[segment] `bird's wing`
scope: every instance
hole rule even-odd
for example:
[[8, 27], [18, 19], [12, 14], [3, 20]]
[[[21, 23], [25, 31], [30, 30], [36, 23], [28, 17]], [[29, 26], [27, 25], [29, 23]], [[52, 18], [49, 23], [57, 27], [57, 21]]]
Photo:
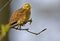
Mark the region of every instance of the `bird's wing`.
[[10, 18], [9, 23], [10, 24], [14, 23], [15, 21], [16, 23], [17, 18], [17, 14], [18, 16], [17, 12], [18, 11], [14, 12]]
[[24, 14], [17, 10], [12, 14], [11, 18], [10, 16], [9, 24], [11, 24], [15, 22], [20, 18], [23, 17]]

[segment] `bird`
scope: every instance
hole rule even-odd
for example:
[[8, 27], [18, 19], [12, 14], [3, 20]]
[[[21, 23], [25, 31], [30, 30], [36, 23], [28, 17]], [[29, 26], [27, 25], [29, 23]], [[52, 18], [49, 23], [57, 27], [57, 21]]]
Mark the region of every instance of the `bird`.
[[16, 28], [20, 30], [22, 25], [27, 24], [25, 23], [30, 22], [31, 25], [32, 21], [32, 18], [30, 19], [29, 20], [31, 13], [30, 9], [31, 11], [31, 7], [29, 3], [24, 4], [20, 9], [19, 9], [14, 12], [13, 13], [10, 18], [9, 23], [10, 25], [14, 25], [12, 24], [17, 23], [18, 24], [18, 28]]

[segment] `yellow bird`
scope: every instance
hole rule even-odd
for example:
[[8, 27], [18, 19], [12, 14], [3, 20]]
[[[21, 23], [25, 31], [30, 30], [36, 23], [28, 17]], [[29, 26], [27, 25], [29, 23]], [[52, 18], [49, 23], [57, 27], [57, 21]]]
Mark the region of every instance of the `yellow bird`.
[[[46, 28], [39, 32], [40, 33], [35, 33], [28, 30], [30, 29], [21, 29], [21, 25], [22, 26], [28, 22], [30, 22], [30, 25], [32, 23], [32, 19], [29, 19], [31, 14], [30, 9], [31, 11], [31, 7], [29, 3], [27, 3], [24, 5], [19, 9], [14, 12], [10, 18], [9, 24], [13, 27], [15, 26], [14, 24], [17, 23], [18, 28], [14, 28], [20, 30], [25, 30], [29, 32], [30, 33], [37, 35], [46, 30]], [[14, 26], [13, 26], [13, 25], [14, 25]]]
[[27, 23], [28, 22], [30, 22], [31, 25], [32, 19], [29, 20], [31, 12], [30, 11], [31, 7], [30, 4], [27, 3], [19, 9], [14, 12], [10, 18], [9, 24], [12, 24], [17, 23], [19, 27], [17, 28], [20, 29], [21, 29], [21, 25], [23, 25]]

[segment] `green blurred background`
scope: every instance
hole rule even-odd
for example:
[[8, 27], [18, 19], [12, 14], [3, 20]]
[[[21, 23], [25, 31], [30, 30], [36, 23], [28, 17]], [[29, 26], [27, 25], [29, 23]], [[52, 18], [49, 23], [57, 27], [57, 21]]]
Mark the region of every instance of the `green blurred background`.
[[[7, 24], [9, 20], [9, 16], [10, 12], [9, 5], [11, 0], [0, 0], [0, 25], [5, 24]], [[5, 36], [5, 38], [4, 36], [2, 40], [0, 38], [0, 41], [4, 41], [8, 41], [8, 36], [7, 38], [8, 35]], [[1, 34], [0, 32], [0, 36], [1, 38]], [[1, 30], [1, 29], [0, 28], [0, 30]]]

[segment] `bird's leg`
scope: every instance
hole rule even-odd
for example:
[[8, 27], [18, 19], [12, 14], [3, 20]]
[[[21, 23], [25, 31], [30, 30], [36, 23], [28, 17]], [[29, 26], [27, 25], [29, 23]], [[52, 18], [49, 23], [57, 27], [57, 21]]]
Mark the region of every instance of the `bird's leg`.
[[18, 24], [18, 28], [16, 29], [21, 30], [21, 26], [22, 25]]
[[20, 30], [21, 28], [21, 22], [19, 18], [17, 21], [18, 26], [17, 29]]
[[30, 22], [30, 26], [32, 22], [32, 18], [30, 19], [26, 22]]

